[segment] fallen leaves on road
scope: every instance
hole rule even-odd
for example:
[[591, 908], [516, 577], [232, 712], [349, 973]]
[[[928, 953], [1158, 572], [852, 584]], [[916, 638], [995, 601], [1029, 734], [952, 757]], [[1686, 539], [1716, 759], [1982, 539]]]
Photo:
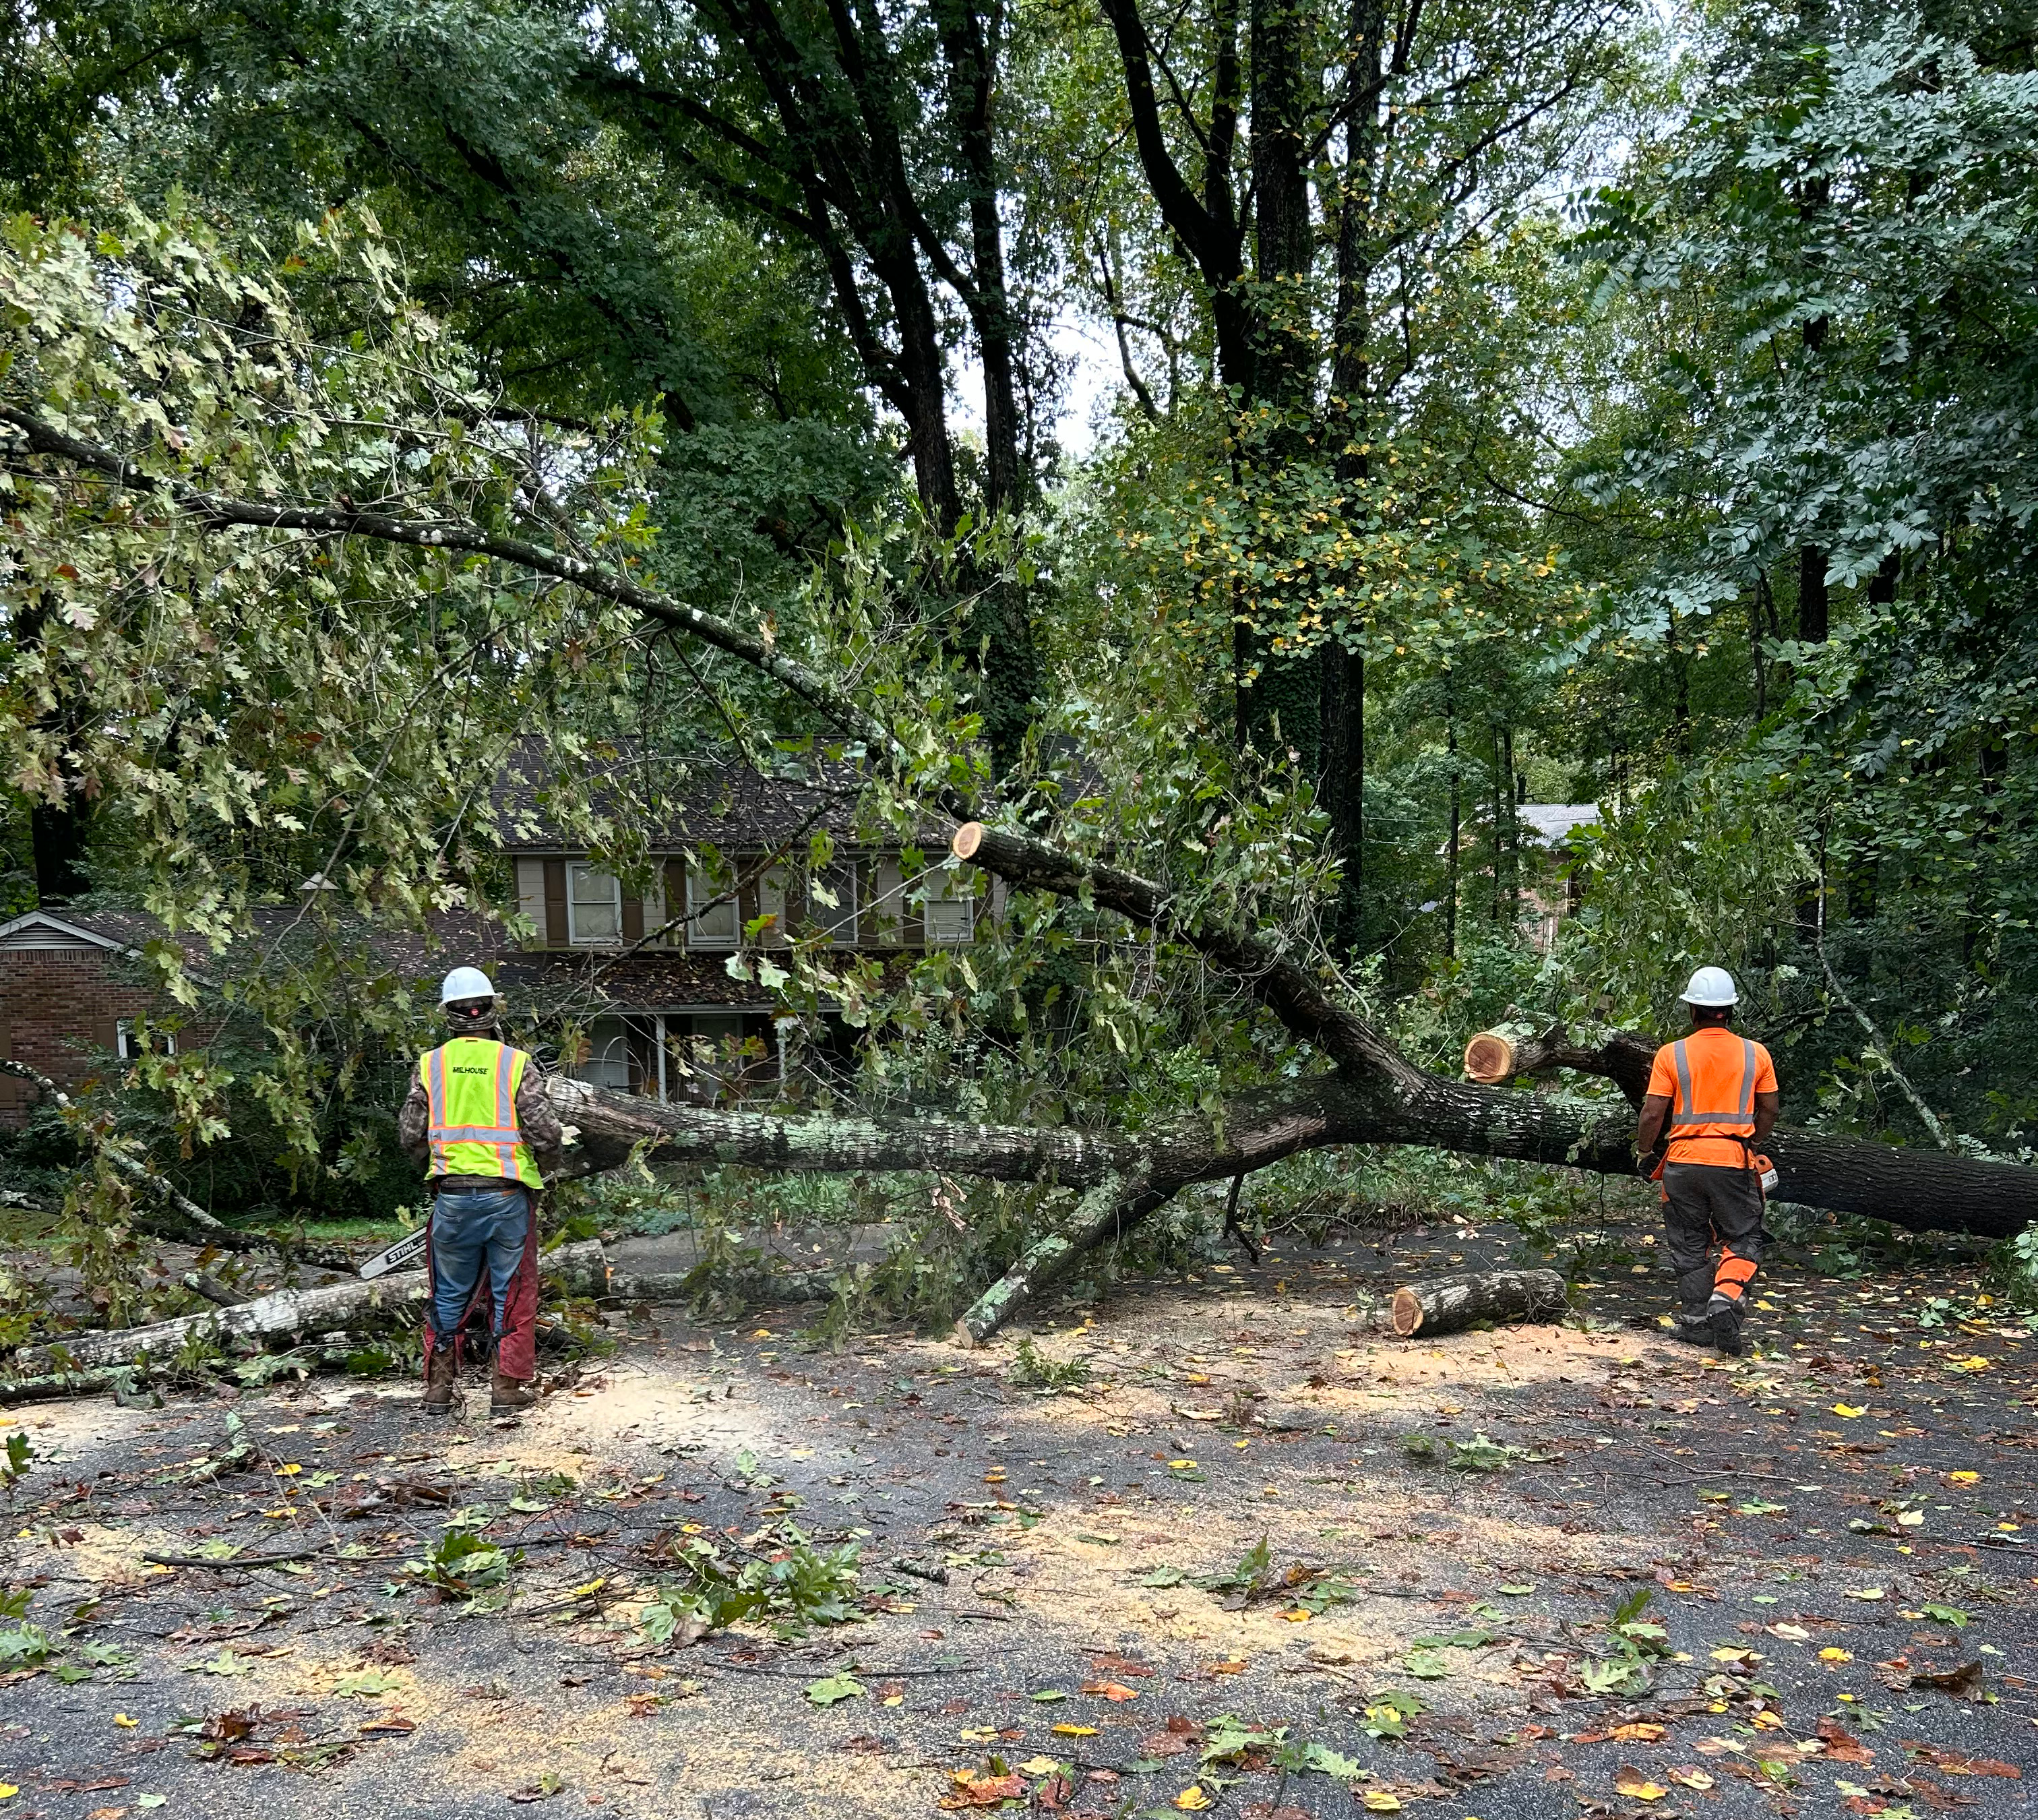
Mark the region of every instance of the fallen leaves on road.
[[990, 1774], [964, 1769], [953, 1773], [953, 1788], [937, 1803], [942, 1811], [956, 1811], [974, 1808], [994, 1808], [1007, 1800], [1025, 1800], [1028, 1791], [1025, 1779], [1017, 1773]]

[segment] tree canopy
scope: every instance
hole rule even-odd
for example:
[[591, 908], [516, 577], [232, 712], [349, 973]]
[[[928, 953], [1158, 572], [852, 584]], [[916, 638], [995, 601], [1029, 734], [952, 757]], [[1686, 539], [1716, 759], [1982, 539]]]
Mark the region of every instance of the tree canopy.
[[[1729, 7], [1650, 26], [1626, 6], [1202, 6], [813, 7], [767, 0], [582, 9], [464, 1], [222, 6], [13, 0], [0, 187], [14, 211], [0, 256], [0, 680], [13, 905], [98, 897], [150, 911], [170, 933], [150, 958], [179, 1000], [230, 1007], [213, 1044], [137, 1062], [125, 1111], [185, 1162], [263, 1136], [311, 1200], [358, 1202], [390, 1155], [375, 1109], [426, 1010], [366, 931], [423, 936], [454, 914], [512, 915], [494, 783], [532, 735], [564, 759], [543, 780], [547, 810], [627, 874], [646, 837], [595, 781], [631, 759], [854, 767], [862, 825], [927, 851], [979, 821], [1010, 909], [979, 946], [889, 969], [803, 948], [763, 972], [788, 1033], [858, 1031], [854, 1070], [787, 1075], [792, 1101], [1175, 1135], [1202, 1120], [1210, 1173], [1233, 1125], [1339, 1071], [1338, 1142], [1373, 1141], [1419, 1107], [1419, 1142], [1616, 1167], [1612, 1128], [1449, 1098], [1434, 1071], [1480, 1023], [1661, 1024], [1692, 965], [1733, 967], [1801, 1127], [2021, 1157], [2037, 957], [2031, 950], [2034, 169], [2038, 109], [2028, 31], [1998, 16]], [[1555, 856], [1536, 845], [1525, 803], [1598, 803], [1600, 818]], [[983, 1265], [1010, 1262], [1032, 1213], [986, 1189]]]

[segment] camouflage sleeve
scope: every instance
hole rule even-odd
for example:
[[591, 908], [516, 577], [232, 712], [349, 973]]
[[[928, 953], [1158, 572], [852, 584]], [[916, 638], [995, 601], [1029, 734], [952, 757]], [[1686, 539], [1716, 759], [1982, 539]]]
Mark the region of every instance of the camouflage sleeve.
[[542, 1172], [555, 1166], [565, 1146], [561, 1122], [546, 1088], [544, 1078], [535, 1064], [528, 1063], [516, 1097], [516, 1109], [520, 1132], [534, 1154]]
[[430, 1153], [429, 1138], [429, 1099], [422, 1082], [414, 1072], [408, 1094], [400, 1112], [398, 1120], [398, 1134], [400, 1147], [414, 1161], [422, 1163], [428, 1162]]

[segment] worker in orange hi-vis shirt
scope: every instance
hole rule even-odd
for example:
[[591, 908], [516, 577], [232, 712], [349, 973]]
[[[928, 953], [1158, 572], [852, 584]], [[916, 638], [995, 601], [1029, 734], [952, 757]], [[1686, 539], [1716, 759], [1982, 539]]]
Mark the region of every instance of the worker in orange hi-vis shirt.
[[1637, 1152], [1646, 1158], [1667, 1138], [1661, 1170], [1671, 1260], [1677, 1276], [1680, 1306], [1672, 1330], [1676, 1338], [1739, 1355], [1745, 1291], [1759, 1268], [1763, 1243], [1764, 1170], [1769, 1166], [1757, 1149], [1777, 1123], [1780, 1098], [1773, 1062], [1765, 1047], [1733, 1033], [1729, 1022], [1738, 993], [1732, 976], [1721, 967], [1699, 967], [1682, 996], [1690, 1011], [1691, 1034], [1657, 1051], [1638, 1123]]

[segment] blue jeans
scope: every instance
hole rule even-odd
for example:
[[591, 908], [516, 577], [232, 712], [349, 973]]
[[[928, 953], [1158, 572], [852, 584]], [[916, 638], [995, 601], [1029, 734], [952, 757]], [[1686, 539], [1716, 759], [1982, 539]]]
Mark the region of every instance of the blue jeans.
[[505, 1186], [502, 1189], [441, 1193], [437, 1196], [430, 1228], [434, 1326], [441, 1336], [450, 1337], [460, 1327], [486, 1266], [492, 1292], [491, 1333], [501, 1336], [506, 1300], [523, 1257], [528, 1227], [530, 1201], [521, 1187]]

